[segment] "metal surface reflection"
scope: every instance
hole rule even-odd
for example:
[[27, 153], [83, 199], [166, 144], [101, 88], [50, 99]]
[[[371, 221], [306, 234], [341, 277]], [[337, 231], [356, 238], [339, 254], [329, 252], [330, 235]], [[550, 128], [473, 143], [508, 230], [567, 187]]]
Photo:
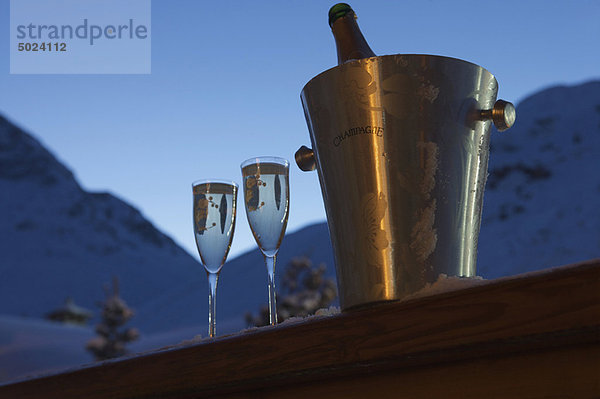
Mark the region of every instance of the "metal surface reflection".
[[303, 89], [301, 96], [314, 151], [305, 148], [295, 157], [303, 170], [312, 170], [316, 161], [335, 257], [340, 301], [343, 309], [374, 302], [397, 299], [417, 291], [443, 274], [454, 276], [475, 276], [476, 252], [489, 150], [489, 132], [492, 121], [503, 131], [514, 123], [514, 108], [510, 103], [498, 101], [496, 107], [497, 83], [493, 75], [479, 66], [457, 59], [425, 55], [391, 55], [354, 61], [328, 70], [312, 79]]

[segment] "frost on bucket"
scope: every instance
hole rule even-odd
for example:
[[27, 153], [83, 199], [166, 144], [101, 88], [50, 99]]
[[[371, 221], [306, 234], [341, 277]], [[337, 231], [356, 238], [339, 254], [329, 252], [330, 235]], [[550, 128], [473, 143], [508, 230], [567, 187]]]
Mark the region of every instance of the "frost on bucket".
[[441, 274], [458, 277], [476, 276], [476, 259], [483, 195], [487, 173], [491, 121], [502, 131], [514, 123], [514, 107], [506, 101], [496, 100], [498, 85], [493, 75], [482, 67], [462, 60], [442, 56], [397, 54], [364, 58], [341, 64], [314, 77], [303, 88], [301, 98], [313, 149], [304, 147], [297, 162], [302, 170], [317, 170], [325, 205], [335, 259], [340, 305], [343, 310], [383, 301], [401, 300], [434, 283]]
[[83, 8], [79, 0], [10, 0], [10, 74], [149, 74], [151, 70], [151, 27], [150, 0], [132, 0], [125, 2], [117, 0], [105, 0], [101, 2], [86, 2]]
[[468, 288], [485, 284], [490, 280], [486, 280], [479, 276], [471, 277], [467, 277], [449, 276], [445, 274], [440, 274], [435, 282], [426, 284], [423, 288], [418, 291], [404, 297], [402, 301], [410, 300], [449, 292], [462, 290]]

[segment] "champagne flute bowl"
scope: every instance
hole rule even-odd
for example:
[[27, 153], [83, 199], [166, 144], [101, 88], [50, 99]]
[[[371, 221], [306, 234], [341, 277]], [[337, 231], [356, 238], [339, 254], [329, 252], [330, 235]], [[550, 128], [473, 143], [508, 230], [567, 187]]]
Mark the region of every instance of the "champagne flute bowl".
[[195, 181], [192, 185], [193, 195], [193, 224], [195, 240], [202, 264], [207, 272], [209, 287], [209, 317], [208, 322], [209, 326], [208, 333], [210, 337], [214, 337], [216, 333], [216, 291], [219, 274], [225, 262], [232, 243], [235, 228], [236, 208], [238, 185], [232, 181], [213, 179]]
[[277, 312], [274, 274], [276, 257], [278, 251], [286, 229], [289, 211], [289, 162], [283, 158], [273, 157], [256, 157], [244, 161], [241, 165], [243, 181], [244, 200], [247, 218], [254, 237], [264, 257], [267, 269], [268, 279], [269, 310], [271, 326], [277, 324]]

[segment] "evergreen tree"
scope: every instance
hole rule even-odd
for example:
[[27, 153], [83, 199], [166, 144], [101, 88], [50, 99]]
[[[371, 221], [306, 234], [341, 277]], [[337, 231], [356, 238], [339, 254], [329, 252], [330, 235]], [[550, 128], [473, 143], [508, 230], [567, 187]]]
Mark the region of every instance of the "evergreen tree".
[[[305, 317], [314, 313], [319, 309], [329, 307], [337, 295], [335, 280], [323, 277], [327, 267], [323, 263], [317, 267], [313, 267], [312, 263], [308, 257], [296, 257], [286, 267], [285, 272], [281, 280], [281, 289], [277, 294], [277, 312], [279, 321], [283, 321], [291, 317]], [[248, 326], [262, 326], [269, 325], [269, 311], [267, 306], [263, 304], [257, 317], [248, 312], [245, 317]]]
[[113, 287], [112, 294], [105, 286], [106, 300], [99, 304], [102, 309], [102, 318], [101, 323], [96, 326], [97, 337], [93, 338], [87, 342], [86, 349], [95, 355], [96, 360], [103, 360], [122, 356], [127, 353], [125, 346], [126, 344], [135, 340], [139, 337], [139, 333], [137, 329], [133, 328], [121, 328], [133, 317], [134, 313], [120, 297], [119, 292], [118, 280], [115, 276], [113, 280]]

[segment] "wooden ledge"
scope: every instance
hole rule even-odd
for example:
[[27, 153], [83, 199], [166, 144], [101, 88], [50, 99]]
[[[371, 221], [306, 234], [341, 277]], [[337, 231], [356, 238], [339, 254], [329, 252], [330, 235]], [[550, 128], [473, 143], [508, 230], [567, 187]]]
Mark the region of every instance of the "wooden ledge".
[[600, 259], [573, 265], [492, 281], [484, 285], [403, 302], [388, 303], [331, 317], [314, 317], [298, 323], [284, 324], [180, 347], [158, 351], [81, 368], [72, 371], [0, 385], [0, 398], [196, 398], [209, 396], [236, 397], [393, 397], [401, 392], [412, 397], [547, 397], [600, 397]]

